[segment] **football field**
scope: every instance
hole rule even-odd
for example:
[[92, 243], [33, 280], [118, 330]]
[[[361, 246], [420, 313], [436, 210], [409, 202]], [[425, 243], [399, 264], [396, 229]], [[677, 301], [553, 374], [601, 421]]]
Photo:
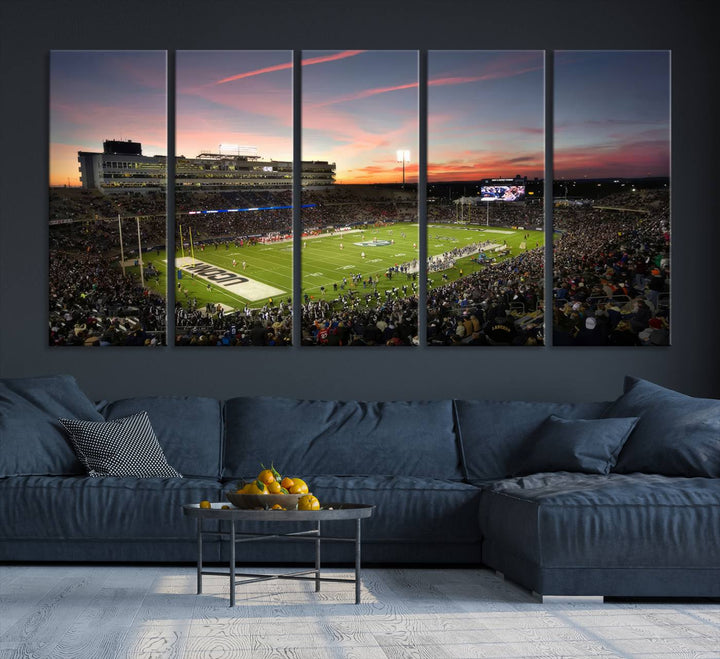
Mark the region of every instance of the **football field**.
[[[302, 238], [302, 295], [308, 299], [333, 299], [352, 290], [362, 296], [373, 291], [373, 286], [364, 287], [362, 281], [372, 277], [380, 294], [389, 288], [398, 287], [404, 296], [412, 294], [412, 283], [418, 280], [398, 273], [390, 279], [385, 275], [389, 268], [417, 262], [418, 226], [414, 222], [389, 225]], [[228, 310], [261, 307], [270, 301], [275, 304], [290, 299], [292, 294], [292, 241], [274, 243], [237, 246], [232, 242], [195, 248], [193, 253], [177, 251], [176, 258], [177, 273], [174, 279], [176, 301], [185, 305], [194, 298], [200, 308], [208, 303], [221, 304]], [[472, 225], [445, 224], [428, 226], [428, 255], [439, 257], [456, 249], [483, 242], [490, 243], [485, 255], [501, 260], [526, 250], [542, 247], [544, 243], [544, 232], [532, 229], [515, 230], [507, 228]], [[428, 274], [433, 287], [487, 267], [476, 262], [477, 252], [456, 259], [454, 267]], [[166, 254], [162, 251], [144, 254], [144, 264], [151, 263], [159, 272], [158, 278], [146, 278], [146, 285], [160, 294], [165, 294]], [[360, 280], [354, 284], [352, 275], [360, 275]]]

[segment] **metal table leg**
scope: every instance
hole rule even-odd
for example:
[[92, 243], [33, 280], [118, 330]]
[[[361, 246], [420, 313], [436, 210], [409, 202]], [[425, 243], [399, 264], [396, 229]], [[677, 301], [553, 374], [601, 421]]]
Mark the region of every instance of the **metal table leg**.
[[203, 545], [202, 530], [202, 518], [198, 516], [197, 523], [197, 556], [198, 554], [197, 562], [197, 594], [202, 594], [202, 572], [203, 560], [202, 549]]
[[319, 593], [321, 584], [320, 580], [321, 558], [321, 542], [320, 538], [321, 528], [321, 524], [319, 520], [317, 523], [317, 538], [315, 542], [315, 591]]
[[359, 517], [356, 521], [355, 555], [355, 604], [360, 604], [361, 592], [361, 520]]
[[235, 534], [235, 521], [230, 519], [230, 564], [229, 568], [230, 580], [230, 608], [235, 606], [235, 547], [236, 543]]

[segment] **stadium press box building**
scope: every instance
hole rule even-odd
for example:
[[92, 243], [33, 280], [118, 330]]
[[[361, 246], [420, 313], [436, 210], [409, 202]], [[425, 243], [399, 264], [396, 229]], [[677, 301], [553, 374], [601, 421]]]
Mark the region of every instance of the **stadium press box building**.
[[[242, 154], [238, 149], [238, 153], [201, 153], [196, 158], [176, 157], [176, 185], [180, 187], [210, 189], [234, 189], [239, 187], [260, 189], [289, 188], [292, 184], [292, 161], [264, 160], [250, 150]], [[82, 188], [103, 190], [107, 192], [143, 188], [163, 189], [166, 184], [166, 155], [143, 156], [141, 142], [106, 140], [103, 144], [103, 153], [79, 151], [78, 158]], [[335, 164], [323, 161], [303, 161], [302, 166], [302, 187], [330, 186], [335, 182]]]

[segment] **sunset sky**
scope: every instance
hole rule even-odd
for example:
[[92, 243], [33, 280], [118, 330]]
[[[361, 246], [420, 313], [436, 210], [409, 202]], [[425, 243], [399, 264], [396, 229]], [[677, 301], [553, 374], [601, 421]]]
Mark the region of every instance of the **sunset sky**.
[[266, 159], [292, 161], [292, 51], [178, 51], [176, 60], [177, 82], [176, 123], [176, 154], [192, 158], [203, 152], [217, 152], [220, 144], [256, 147], [258, 155]]
[[670, 176], [670, 51], [562, 51], [555, 53], [555, 152], [554, 165], [556, 178]]
[[430, 51], [428, 58], [428, 177], [429, 181], [467, 181], [493, 177], [511, 177], [517, 174], [529, 177], [542, 177], [544, 169], [544, 59], [542, 51]]
[[81, 150], [101, 152], [103, 140], [114, 139], [141, 141], [144, 155], [166, 154], [167, 150], [166, 115], [167, 92], [166, 77], [166, 55], [164, 51], [50, 51], [50, 185], [80, 185], [77, 152]]
[[[488, 177], [543, 176], [543, 53], [539, 51], [429, 51], [428, 177], [430, 181], [471, 180]], [[663, 52], [606, 51], [600, 52], [568, 51], [555, 53], [555, 177], [579, 177], [669, 175], [669, 53]], [[406, 181], [417, 180], [418, 90], [417, 54], [413, 51], [303, 51], [303, 159], [336, 162], [338, 183], [400, 182], [403, 166], [395, 160], [397, 149], [410, 149], [411, 161], [406, 167]], [[164, 51], [52, 51], [50, 61], [50, 181], [52, 185], [78, 185], [77, 150], [100, 151], [104, 139], [130, 139], [142, 142], [144, 155], [166, 154], [166, 57]], [[177, 116], [176, 153], [191, 157], [225, 144], [257, 147], [258, 154], [269, 159], [290, 160], [292, 155], [292, 55], [290, 51], [177, 51]]]
[[[405, 165], [406, 182], [417, 181], [418, 105], [418, 57], [416, 51], [348, 51], [356, 54], [303, 68], [302, 118], [303, 122], [303, 159], [336, 162], [338, 183], [382, 183], [402, 181], [402, 163], [397, 163], [397, 149], [410, 150], [410, 163]], [[330, 57], [340, 51], [304, 51], [303, 59]]]

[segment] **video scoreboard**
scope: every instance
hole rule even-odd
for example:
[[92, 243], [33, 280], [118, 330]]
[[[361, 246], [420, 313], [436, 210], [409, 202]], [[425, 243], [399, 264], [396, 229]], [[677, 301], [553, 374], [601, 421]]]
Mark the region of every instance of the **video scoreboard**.
[[485, 202], [505, 202], [520, 201], [524, 200], [526, 193], [525, 179], [493, 179], [486, 182], [481, 188], [481, 200]]

